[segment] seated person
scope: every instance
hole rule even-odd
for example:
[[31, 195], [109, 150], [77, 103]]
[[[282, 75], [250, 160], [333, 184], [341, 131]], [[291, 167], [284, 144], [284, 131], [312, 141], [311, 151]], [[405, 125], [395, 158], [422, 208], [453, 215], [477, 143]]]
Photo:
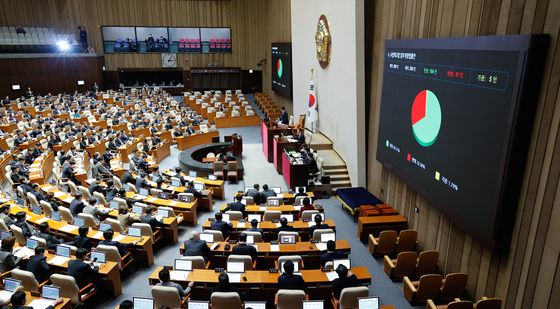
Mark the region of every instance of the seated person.
[[124, 206], [125, 205], [120, 205], [118, 209], [117, 219], [124, 228], [127, 228], [136, 222], [140, 222], [140, 218], [136, 214], [130, 213], [128, 207]]
[[234, 248], [233, 246], [232, 254], [241, 255], [247, 255], [251, 256], [251, 257], [254, 262], [257, 257], [257, 250], [254, 246], [246, 244], [247, 240], [247, 234], [241, 233], [238, 237], [238, 243]]
[[23, 210], [15, 214], [16, 222], [13, 224], [17, 226], [22, 230], [23, 235], [28, 238], [32, 236], [37, 233], [37, 232], [33, 226], [26, 222], [26, 214]]
[[360, 285], [358, 281], [356, 276], [343, 265], [341, 264], [336, 268], [336, 272], [340, 278], [336, 278], [332, 283], [332, 288], [334, 297], [338, 300], [340, 297], [341, 292], [344, 288], [351, 287], [356, 287]]
[[259, 222], [255, 219], [252, 219], [250, 223], [251, 223], [251, 228], [247, 229], [247, 231], [259, 232], [259, 233], [263, 234], [263, 229], [259, 228], [258, 227]]
[[80, 212], [81, 214], [83, 210], [85, 206], [85, 205], [82, 201], [82, 194], [81, 192], [77, 192], [74, 194], [74, 198], [71, 202], [69, 208], [73, 216], [77, 216]]
[[90, 267], [91, 262], [84, 262], [89, 253], [89, 251], [83, 248], [79, 248], [76, 252], [76, 259], [72, 260], [68, 263], [68, 269], [67, 273], [69, 276], [73, 276], [79, 288], [81, 289], [89, 284], [93, 282], [93, 278], [95, 277], [99, 270], [99, 266]]
[[325, 224], [322, 223], [322, 217], [320, 214], [316, 214], [314, 218], [315, 225], [311, 226], [310, 229], [310, 234], [313, 235], [313, 232], [318, 229], [328, 229], [330, 228], [329, 225]]
[[181, 299], [183, 299], [186, 295], [190, 293], [193, 286], [195, 282], [193, 281], [189, 282], [188, 286], [185, 290], [179, 284], [172, 281], [171, 282], [169, 270], [168, 270], [164, 268], [158, 273], [158, 275], [160, 282], [155, 285], [157, 286], [161, 286], [172, 287], [176, 288], [178, 292]]
[[261, 193], [261, 196], [262, 194], [264, 200], [263, 203], [266, 202], [267, 198], [269, 197], [273, 197], [277, 196], [276, 192], [274, 190], [270, 189], [269, 188], [267, 184], [265, 184], [262, 186], [263, 190]]
[[298, 192], [296, 193], [294, 197], [304, 196], [306, 197], [309, 195], [303, 191], [305, 191], [304, 187], [298, 187]]
[[[33, 307], [27, 306], [26, 307], [27, 300], [25, 291], [19, 290], [15, 292], [11, 295], [10, 301], [11, 305], [9, 306], [5, 306], [2, 308], [9, 309], [33, 309]], [[62, 299], [60, 298], [56, 300], [54, 305], [50, 305], [44, 308], [47, 309], [54, 309], [56, 305], [62, 303]]]
[[20, 257], [16, 258], [12, 253], [15, 242], [15, 237], [10, 237], [2, 240], [0, 247], [0, 273], [4, 273], [13, 269], [21, 262], [22, 258]]
[[200, 198], [202, 195], [202, 193], [195, 189], [192, 181], [188, 181], [190, 182], [187, 182], [187, 190], [186, 188], [185, 193], [191, 193], [196, 198]]
[[192, 231], [190, 235], [188, 240], [184, 241], [184, 251], [183, 256], [202, 256], [206, 262], [210, 257], [211, 251], [206, 242], [200, 239], [200, 233], [196, 231]]
[[41, 283], [49, 279], [50, 275], [52, 274], [52, 270], [46, 260], [45, 255], [45, 248], [39, 246], [35, 247], [35, 254], [28, 259], [26, 267], [26, 270], [33, 273], [37, 282]]
[[281, 231], [293, 231], [296, 229], [292, 226], [288, 225], [288, 221], [287, 218], [284, 217], [280, 219], [280, 223], [281, 225], [275, 229], [276, 234], [277, 233]]
[[249, 189], [245, 194], [245, 196], [249, 196], [253, 198], [255, 200], [258, 194], [260, 194], [259, 189], [259, 184], [254, 184], [253, 188]]
[[175, 167], [175, 174], [171, 177], [174, 177], [179, 179], [181, 183], [181, 186], [185, 186], [187, 182], [181, 174], [182, 171], [180, 167]]
[[284, 263], [284, 273], [278, 277], [278, 283], [279, 289], [300, 290], [305, 290], [306, 286], [304, 279], [299, 275], [294, 275], [294, 264], [290, 259]]
[[115, 241], [112, 240], [114, 233], [115, 232], [111, 229], [106, 229], [103, 233], [104, 240], [100, 241], [99, 244], [109, 246], [113, 246], [117, 248], [121, 257], [125, 255], [126, 254], [128, 249], [132, 249], [136, 244], [139, 240], [134, 241], [133, 243], [129, 243], [125, 244]]
[[239, 211], [243, 213], [244, 216], [245, 214], [245, 205], [242, 203], [241, 202], [243, 198], [243, 196], [242, 195], [238, 195], [235, 197], [236, 201], [228, 204], [226, 208], [224, 209], [224, 213], [230, 210], [235, 211]]
[[78, 230], [79, 235], [74, 238], [75, 239], [67, 244], [77, 247], [78, 249], [83, 248], [89, 251], [92, 247], [91, 239], [87, 236], [89, 232], [89, 227], [85, 226], [81, 226]]
[[308, 198], [304, 198], [302, 202], [302, 207], [300, 210], [299, 214], [299, 218], [301, 219], [303, 215], [303, 212], [309, 210], [315, 210], [315, 207], [310, 203], [310, 199]]
[[42, 222], [39, 226], [39, 232], [37, 236], [46, 240], [48, 249], [55, 249], [57, 245], [59, 245], [63, 243], [62, 239], [57, 239], [54, 234], [50, 231], [50, 227], [48, 223], [49, 222]]
[[229, 281], [229, 277], [226, 272], [221, 272], [219, 276], [218, 277], [218, 285], [216, 286], [212, 289], [212, 293], [217, 292], [234, 292], [238, 293], [237, 289], [232, 285], [231, 285]]
[[221, 233], [225, 236], [228, 231], [232, 229], [232, 224], [224, 221], [222, 219], [223, 217], [221, 212], [217, 212], [215, 215], [215, 219], [211, 222], [210, 228], [213, 230], [217, 230], [223, 232]]
[[343, 259], [345, 254], [341, 251], [337, 251], [336, 248], [336, 242], [330, 239], [327, 243], [327, 252], [322, 254], [321, 253], [320, 260], [321, 267], [324, 267], [327, 262], [332, 261], [335, 259]]
[[157, 228], [162, 228], [165, 226], [163, 222], [158, 221], [153, 215], [153, 206], [149, 206], [145, 208], [145, 214], [141, 216], [140, 217], [140, 222], [149, 224], [153, 232]]
[[13, 219], [10, 216], [10, 205], [8, 204], [4, 204], [1, 206], [0, 219], [3, 220], [8, 227], [14, 223]]
[[90, 198], [87, 205], [84, 208], [82, 212], [85, 214], [89, 214], [93, 216], [95, 224], [98, 225], [100, 221], [104, 217], [108, 215], [109, 211], [107, 210], [103, 210], [97, 207], [97, 200], [94, 198]]

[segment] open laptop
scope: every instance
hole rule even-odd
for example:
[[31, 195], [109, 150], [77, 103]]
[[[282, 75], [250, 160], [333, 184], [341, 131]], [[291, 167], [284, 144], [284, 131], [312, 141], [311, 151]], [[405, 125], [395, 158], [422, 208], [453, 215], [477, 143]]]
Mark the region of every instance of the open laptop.
[[115, 201], [111, 201], [109, 204], [109, 207], [112, 209], [118, 209], [119, 207], [119, 203]]
[[200, 239], [206, 242], [207, 243], [213, 243], [214, 241], [214, 235], [209, 233], [200, 233]]
[[169, 217], [169, 214], [167, 210], [163, 209], [158, 209], [157, 212], [157, 217], [165, 218]]
[[279, 243], [282, 244], [295, 244], [296, 242], [296, 235], [282, 235], [279, 240]]
[[154, 309], [155, 307], [155, 303], [153, 298], [135, 297], [133, 297], [133, 309]]
[[51, 300], [56, 300], [60, 298], [60, 288], [55, 286], [50, 285], [46, 285], [42, 287], [42, 298], [43, 298]]
[[336, 241], [336, 234], [334, 233], [324, 233], [322, 234], [321, 235], [321, 240], [320, 238], [321, 243], [326, 243], [331, 240], [334, 241]]
[[5, 279], [4, 280], [4, 290], [5, 290], [9, 292], [14, 292], [18, 287], [22, 285], [22, 281], [15, 279], [11, 278], [7, 278]]
[[[299, 263], [293, 263], [294, 265], [294, 273], [299, 273]], [[282, 262], [280, 265], [280, 270], [283, 274], [285, 272], [284, 270], [284, 266], [285, 262]]]
[[351, 263], [350, 259], [333, 259], [333, 270], [336, 270], [339, 265], [341, 264], [345, 266], [349, 271], [351, 268]]
[[266, 302], [252, 301], [247, 301], [245, 302], [244, 303], [244, 308], [247, 309], [251, 308], [252, 309], [266, 309]]
[[52, 211], [54, 212], [51, 212], [51, 217], [50, 217], [52, 220], [59, 221], [61, 220], [60, 213], [56, 211]]
[[188, 202], [188, 200], [189, 196], [185, 195], [179, 195], [178, 198], [179, 201], [182, 202]]
[[197, 177], [197, 172], [195, 171], [189, 171], [188, 175], [190, 176], [188, 177]]
[[11, 232], [7, 231], [1, 231], [0, 236], [0, 240], [1, 240], [12, 237], [13, 236]]
[[158, 195], [158, 196], [160, 199], [164, 199], [166, 200], [170, 198], [170, 194], [166, 192], [160, 192]]
[[259, 222], [261, 222], [261, 218], [262, 219], [260, 214], [248, 214], [248, 218], [247, 221], [250, 222], [254, 219], [258, 221]]
[[72, 257], [71, 256], [71, 252], [70, 247], [61, 245], [57, 245], [59, 246], [56, 246], [56, 255], [68, 258]]
[[360, 297], [362, 298], [358, 298], [358, 309], [379, 309], [379, 297]]
[[230, 273], [244, 273], [245, 271], [245, 263], [243, 262], [227, 262], [227, 272]]
[[111, 229], [111, 225], [107, 223], [100, 223], [99, 227], [99, 231], [102, 231], [103, 232], [109, 229]]
[[280, 202], [280, 200], [276, 199], [271, 199], [267, 200], [267, 205], [272, 206], [279, 206]]
[[304, 300], [302, 305], [302, 309], [323, 309], [324, 307], [324, 301], [322, 300]]
[[139, 206], [133, 206], [132, 209], [132, 213], [138, 214], [142, 214], [143, 212], [143, 207]]
[[294, 215], [292, 214], [281, 214], [281, 218], [286, 218], [286, 220], [290, 223], [292, 223], [294, 220]]
[[176, 187], [181, 187], [181, 181], [176, 179], [175, 179], [171, 181], [171, 186]]
[[174, 270], [185, 271], [192, 271], [193, 269], [192, 265], [192, 261], [190, 260], [179, 259], [175, 259], [174, 262]]
[[130, 227], [129, 226], [128, 232], [128, 236], [137, 237], [142, 237], [141, 233], [141, 229], [140, 228]]
[[100, 263], [106, 263], [106, 256], [104, 252], [96, 251], [92, 251], [91, 254], [90, 258], [93, 262], [95, 259], [95, 262]]
[[149, 194], [149, 190], [144, 188], [142, 188], [139, 190], [139, 194], [135, 196], [140, 197], [142, 196], [147, 197]]
[[42, 214], [42, 210], [41, 206], [37, 205], [33, 205], [35, 206], [32, 206], [32, 212], [38, 215], [41, 215]]
[[194, 182], [193, 185], [195, 190], [200, 191], [205, 189], [205, 187], [204, 183]]
[[214, 181], [218, 179], [217, 176], [213, 175], [208, 175], [208, 179]]
[[209, 302], [207, 301], [188, 301], [187, 304], [187, 309], [209, 309]]
[[26, 247], [33, 250], [38, 246], [38, 241], [34, 239], [27, 239], [26, 242]]
[[84, 219], [77, 217], [75, 217], [73, 221], [73, 225], [80, 227], [85, 225]]

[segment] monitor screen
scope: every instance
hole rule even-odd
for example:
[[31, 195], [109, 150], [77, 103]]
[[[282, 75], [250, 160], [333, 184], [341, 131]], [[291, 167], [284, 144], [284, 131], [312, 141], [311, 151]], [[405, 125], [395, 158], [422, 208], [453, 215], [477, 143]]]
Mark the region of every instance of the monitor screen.
[[261, 215], [259, 214], [248, 214], [248, 222], [251, 222], [253, 220], [258, 220], [256, 221], [261, 222]]
[[133, 52], [138, 52], [138, 47], [136, 38], [135, 27], [106, 27], [102, 27], [103, 44], [105, 53]]
[[351, 268], [351, 263], [350, 259], [334, 259], [333, 262], [333, 268], [335, 271], [340, 264], [341, 264], [345, 266], [346, 268], [350, 270]]
[[295, 244], [296, 242], [296, 236], [294, 235], [281, 235], [279, 242], [282, 244]]
[[12, 237], [12, 233], [8, 231], [1, 231], [0, 236], [0, 240], [3, 239], [9, 238]]
[[180, 187], [181, 185], [181, 184], [180, 180], [172, 180], [171, 183], [172, 186], [176, 187]]
[[154, 309], [155, 307], [154, 299], [150, 298], [133, 297], [133, 309]]
[[33, 206], [32, 207], [32, 212], [38, 215], [39, 215], [42, 213], [42, 209], [41, 206], [35, 205]]
[[73, 225], [80, 227], [84, 225], [85, 224], [84, 219], [76, 217], [75, 216], [73, 223]]
[[143, 207], [139, 206], [133, 206], [132, 208], [132, 212], [136, 214], [142, 214], [143, 212]]
[[202, 53], [232, 53], [231, 32], [230, 28], [200, 28], [200, 32], [201, 50]]
[[90, 259], [93, 261], [94, 260], [99, 263], [105, 263], [106, 261], [106, 256], [104, 252], [97, 251], [93, 251], [92, 250]]
[[174, 269], [177, 270], [187, 271], [191, 271], [193, 270], [192, 265], [192, 261], [190, 260], [179, 259], [175, 259], [174, 262]]
[[281, 192], [281, 188], [279, 187], [271, 187], [270, 189], [274, 191], [276, 194], [280, 194]]
[[217, 176], [213, 175], [208, 175], [208, 179], [214, 181], [218, 179]]
[[194, 182], [194, 189], [198, 190], [199, 191], [204, 190], [205, 186], [204, 183]]
[[189, 198], [187, 195], [179, 195], [178, 198], [179, 201], [183, 202], [187, 202]]
[[278, 199], [270, 199], [267, 201], [269, 206], [279, 206], [280, 202]]
[[20, 90], [21, 88], [19, 84], [14, 84], [16, 85], [12, 85], [12, 90]]
[[205, 233], [200, 233], [200, 239], [206, 242], [207, 243], [213, 243], [214, 241], [214, 236], [213, 234]]
[[149, 194], [149, 190], [147, 189], [143, 188], [139, 190], [139, 194], [141, 195], [148, 196]]
[[115, 201], [111, 201], [109, 204], [109, 207], [112, 209], [118, 209], [119, 205], [119, 203]]
[[227, 272], [230, 273], [244, 273], [245, 271], [245, 266], [244, 262], [227, 262]]
[[78, 80], [77, 83], [78, 86], [85, 85], [85, 81], [83, 80]]
[[157, 216], [159, 216], [163, 218], [167, 218], [169, 216], [169, 212], [165, 209], [158, 209], [157, 212]]
[[60, 288], [55, 286], [50, 286], [46, 285], [42, 287], [42, 295], [41, 295], [43, 298], [55, 300], [59, 298], [60, 296]]
[[291, 42], [285, 43], [272, 43], [271, 48], [272, 62], [271, 60], [272, 84], [272, 90], [282, 96], [288, 98], [292, 98], [292, 53]]
[[281, 218], [286, 218], [289, 223], [290, 221], [290, 223], [294, 221], [294, 215], [292, 214], [281, 214]]
[[336, 234], [334, 233], [325, 233], [321, 234], [321, 241], [322, 243], [326, 243], [331, 240], [334, 241], [336, 241]]
[[138, 44], [138, 52], [169, 52], [168, 29], [164, 27], [135, 27], [137, 36]]
[[27, 239], [26, 242], [26, 247], [30, 249], [35, 249], [38, 245], [38, 241], [33, 239]]
[[22, 282], [19, 280], [7, 278], [5, 279], [4, 280], [4, 289], [10, 292], [14, 292], [18, 287], [22, 285]]
[[320, 300], [312, 300], [308, 301], [303, 301], [303, 304], [302, 309], [323, 309], [324, 307], [324, 301]]
[[253, 244], [255, 243], [254, 236], [252, 235], [247, 235], [247, 238], [246, 243], [249, 244]]
[[255, 309], [266, 309], [266, 302], [250, 301], [245, 301], [244, 304], [244, 308], [246, 309], [250, 308]]
[[188, 301], [187, 305], [187, 309], [209, 309], [209, 302], [205, 301]]
[[71, 253], [70, 247], [61, 245], [57, 245], [59, 246], [56, 246], [56, 255], [66, 257], [70, 257]]
[[60, 213], [55, 211], [54, 210], [51, 214], [51, 219], [56, 221], [60, 221], [61, 220]]
[[158, 195], [159, 198], [162, 199], [169, 199], [170, 195], [166, 192], [160, 192]]
[[188, 175], [190, 176], [188, 177], [197, 177], [197, 172], [195, 171], [189, 171]]
[[100, 223], [99, 228], [100, 231], [105, 231], [109, 229], [111, 229], [111, 225], [107, 223]]
[[364, 297], [362, 298], [358, 298], [358, 309], [379, 309], [379, 297]]
[[[299, 271], [299, 263], [293, 263], [294, 265], [294, 273], [298, 273]], [[282, 262], [280, 266], [280, 269], [282, 273], [286, 272], [284, 270], [284, 266], [285, 262]]]
[[140, 228], [130, 227], [129, 226], [128, 232], [128, 236], [139, 237], [141, 237], [141, 230]]

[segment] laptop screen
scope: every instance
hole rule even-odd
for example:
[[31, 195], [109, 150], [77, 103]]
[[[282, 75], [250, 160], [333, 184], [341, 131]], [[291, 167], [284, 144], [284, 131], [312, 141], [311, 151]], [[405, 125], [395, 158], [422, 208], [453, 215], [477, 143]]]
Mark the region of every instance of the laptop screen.
[[195, 171], [189, 171], [188, 175], [191, 177], [197, 177], [197, 172]]
[[26, 243], [26, 247], [30, 249], [35, 249], [38, 245], [38, 241], [33, 239], [27, 239]]
[[188, 301], [187, 305], [187, 309], [209, 309], [209, 302], [205, 301]]
[[0, 241], [1, 240], [12, 237], [12, 233], [8, 231], [1, 231], [0, 237]]
[[230, 215], [226, 213], [225, 213], [223, 214], [222, 215], [222, 220], [226, 222], [230, 222], [231, 221], [230, 219]]
[[56, 246], [56, 255], [60, 256], [67, 257], [69, 258], [71, 253], [70, 247], [59, 245], [60, 246]]
[[245, 266], [244, 262], [227, 262], [227, 272], [230, 273], [244, 273], [245, 271]]
[[303, 301], [303, 304], [302, 309], [323, 309], [324, 307], [324, 301], [320, 300], [314, 300], [310, 301]]
[[248, 214], [248, 221], [250, 222], [254, 219], [258, 221], [259, 222], [261, 222], [261, 215], [257, 214]]
[[60, 288], [55, 286], [48, 286], [46, 285], [42, 287], [42, 297], [48, 299], [55, 300], [59, 298], [60, 298]]
[[213, 175], [208, 175], [208, 179], [211, 180], [217, 180], [217, 176]]
[[10, 292], [14, 292], [16, 289], [17, 288], [22, 285], [22, 282], [19, 280], [6, 278], [4, 281], [4, 289]]
[[255, 243], [254, 238], [254, 236], [252, 235], [247, 235], [247, 239], [246, 243], [249, 244], [253, 244]]
[[290, 223], [294, 221], [294, 215], [292, 214], [281, 214], [281, 218], [286, 218], [289, 223], [290, 221]]
[[213, 243], [214, 241], [214, 236], [213, 234], [205, 233], [200, 233], [200, 239], [206, 242], [207, 243]]
[[60, 221], [61, 220], [60, 215], [60, 213], [55, 211], [54, 210], [51, 214], [51, 219], [56, 221]]
[[152, 309], [156, 308], [154, 307], [155, 303], [154, 304], [154, 299], [150, 298], [133, 297], [133, 309]]
[[177, 179], [171, 181], [171, 186], [176, 187], [180, 187], [181, 185], [181, 184], [180, 180], [175, 180]]
[[130, 227], [129, 226], [128, 232], [128, 236], [139, 237], [141, 237], [141, 230], [140, 228]]
[[271, 187], [270, 189], [274, 191], [276, 194], [280, 194], [281, 192], [281, 188], [279, 187]]
[[143, 189], [145, 188], [139, 190], [139, 192], [140, 195], [148, 196], [149, 194], [149, 193], [148, 189]]
[[178, 198], [179, 201], [182, 202], [187, 202], [189, 197], [186, 195], [179, 195]]
[[112, 209], [118, 209], [119, 205], [119, 203], [115, 201], [111, 201], [109, 204], [109, 207]]
[[[299, 271], [299, 263], [293, 263], [294, 265], [294, 273], [298, 273]], [[285, 272], [284, 270], [284, 266], [285, 262], [282, 262], [280, 266], [280, 270], [283, 274]]]
[[91, 253], [91, 257], [90, 257], [92, 261], [94, 260], [99, 263], [105, 263], [106, 261], [106, 256], [104, 252], [96, 251], [92, 251]]
[[103, 232], [104, 231], [109, 230], [107, 229], [111, 229], [111, 225], [107, 223], [100, 223], [99, 228], [99, 230]]
[[42, 208], [40, 206], [36, 205], [35, 205], [33, 206], [32, 207], [32, 212], [38, 215], [40, 215], [42, 212]]
[[132, 212], [138, 214], [142, 214], [143, 212], [143, 208], [140, 206], [133, 206], [132, 208]]
[[280, 244], [295, 244], [296, 242], [296, 236], [294, 235], [282, 235], [279, 240]]
[[266, 302], [249, 301], [245, 301], [247, 302], [244, 302], [244, 307], [245, 309], [249, 308], [256, 309], [266, 309]]
[[167, 218], [169, 215], [168, 211], [164, 209], [158, 209], [157, 212], [157, 216], [159, 216], [163, 218]]
[[199, 191], [204, 190], [205, 186], [203, 183], [194, 182], [194, 189], [198, 190]]
[[321, 234], [321, 241], [322, 243], [326, 243], [331, 240], [334, 241], [336, 241], [336, 234], [334, 233], [325, 233]]
[[169, 199], [169, 194], [166, 192], [160, 192], [158, 195], [159, 198], [162, 199]]
[[379, 297], [364, 297], [362, 298], [358, 298], [358, 309], [379, 309]]
[[350, 270], [351, 268], [351, 263], [350, 259], [334, 259], [333, 262], [333, 268], [335, 271], [340, 264], [346, 266], [346, 268]]
[[270, 199], [267, 201], [268, 205], [273, 206], [279, 206], [280, 201], [277, 199]]
[[83, 219], [81, 218], [75, 217], [73, 223], [75, 225], [79, 227], [83, 226], [85, 223]]
[[192, 261], [190, 260], [179, 259], [175, 259], [174, 262], [174, 269], [177, 270], [188, 271], [192, 271]]

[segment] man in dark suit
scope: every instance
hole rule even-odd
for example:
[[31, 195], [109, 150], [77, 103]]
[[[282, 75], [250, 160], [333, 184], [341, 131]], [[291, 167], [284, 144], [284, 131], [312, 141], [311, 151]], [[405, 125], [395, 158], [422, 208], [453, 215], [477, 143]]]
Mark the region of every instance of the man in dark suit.
[[48, 222], [42, 222], [39, 226], [39, 232], [38, 237], [40, 237], [46, 240], [48, 249], [55, 249], [57, 245], [61, 244], [63, 241], [59, 239], [56, 238], [54, 234], [50, 232], [50, 228]]
[[180, 181], [182, 186], [185, 186], [187, 182], [186, 181], [181, 174], [182, 171], [180, 167], [175, 167], [175, 173], [172, 177], [178, 178]]
[[337, 251], [336, 248], [336, 242], [330, 239], [327, 243], [327, 252], [320, 255], [320, 263], [323, 268], [327, 262], [332, 261], [335, 259], [343, 259], [344, 255], [342, 251]]
[[249, 189], [245, 194], [245, 196], [249, 196], [252, 197], [255, 202], [258, 194], [259, 196], [259, 186], [258, 184], [254, 184], [253, 188]]
[[76, 251], [76, 260], [71, 260], [68, 264], [68, 275], [74, 277], [76, 282], [80, 289], [93, 282], [93, 277], [97, 274], [99, 270], [99, 266], [90, 267], [90, 265], [84, 262], [88, 254], [88, 250], [81, 248]]
[[70, 244], [78, 248], [78, 249], [83, 248], [89, 251], [92, 247], [92, 245], [91, 241], [89, 237], [87, 237], [89, 231], [89, 227], [85, 226], [82, 226], [78, 228], [79, 235], [75, 237], [73, 241], [68, 244]]
[[263, 230], [264, 229], [258, 228], [258, 226], [259, 222], [255, 219], [252, 219], [250, 223], [251, 223], [251, 228], [247, 229], [247, 231], [259, 232], [262, 236]]
[[283, 105], [281, 108], [281, 114], [279, 118], [279, 123], [286, 125], [289, 125], [289, 117], [288, 113]]
[[289, 225], [288, 224], [288, 220], [284, 217], [280, 219], [280, 223], [281, 225], [275, 229], [276, 234], [277, 233], [281, 231], [294, 231], [294, 227]]
[[254, 262], [257, 257], [257, 250], [254, 246], [246, 244], [247, 238], [247, 234], [241, 233], [238, 237], [238, 245], [235, 246], [232, 251], [232, 254], [241, 255], [247, 255], [251, 256], [251, 257]]
[[299, 187], [298, 189], [298, 193], [295, 194], [295, 197], [303, 196], [307, 197], [308, 196], [307, 193], [303, 192], [305, 191], [305, 188], [303, 187]]
[[13, 224], [15, 225], [22, 229], [22, 232], [24, 236], [28, 238], [32, 236], [37, 233], [34, 227], [27, 223], [26, 220], [26, 213], [23, 211], [19, 211], [21, 212], [16, 213], [15, 218], [16, 216], [16, 222]]
[[215, 219], [211, 222], [211, 226], [210, 226], [212, 230], [216, 230], [221, 231], [225, 238], [226, 233], [233, 227], [231, 223], [226, 222], [221, 220], [223, 217], [221, 212], [217, 212], [215, 215]]
[[85, 206], [85, 204], [81, 201], [82, 197], [82, 193], [80, 192], [76, 192], [74, 195], [74, 199], [71, 201], [70, 206], [69, 208], [73, 216], [74, 215], [75, 216], [82, 212]]
[[294, 267], [294, 263], [289, 260], [284, 263], [284, 273], [278, 277], [278, 283], [279, 289], [300, 290], [305, 290], [306, 287], [305, 282], [301, 275], [293, 275]]
[[148, 184], [144, 178], [145, 177], [145, 173], [142, 171], [140, 171], [136, 179], [135, 184], [137, 191], [140, 191], [140, 189], [146, 188]]
[[330, 228], [329, 225], [325, 224], [322, 223], [322, 218], [320, 214], [316, 214], [314, 218], [315, 225], [310, 227], [310, 235], [312, 236], [314, 231], [318, 229], [328, 229]]
[[360, 285], [355, 274], [348, 270], [344, 265], [340, 264], [336, 269], [336, 271], [339, 277], [332, 281], [332, 286], [333, 294], [336, 299], [340, 298], [341, 291], [345, 288], [352, 287], [356, 287]]
[[193, 231], [190, 235], [189, 240], [185, 241], [184, 246], [185, 249], [183, 255], [186, 256], [202, 256], [206, 261], [210, 258], [211, 251], [206, 242], [200, 239], [199, 232]]
[[157, 227], [162, 228], [165, 226], [163, 222], [158, 221], [155, 217], [152, 216], [153, 211], [153, 207], [152, 206], [148, 206], [145, 210], [145, 214], [140, 217], [140, 222], [149, 224], [153, 232]]
[[50, 267], [46, 261], [44, 254], [46, 249], [38, 245], [35, 249], [35, 255], [31, 256], [27, 261], [26, 270], [33, 273], [36, 279], [40, 284], [49, 278], [52, 272]]
[[187, 184], [187, 190], [186, 188], [185, 193], [189, 193], [193, 194], [195, 198], [200, 198], [202, 195], [202, 193], [195, 189], [192, 181], [189, 181]]
[[261, 194], [263, 197], [263, 203], [266, 202], [267, 198], [270, 197], [274, 197], [277, 195], [275, 191], [269, 188], [267, 184], [265, 184], [262, 186], [263, 192], [262, 190]]
[[243, 196], [242, 195], [238, 195], [235, 197], [236, 201], [228, 204], [224, 210], [224, 212], [226, 212], [230, 210], [235, 211], [239, 211], [243, 213], [244, 216], [245, 214], [245, 205], [242, 203], [241, 202], [243, 198]]
[[112, 240], [114, 233], [113, 229], [108, 229], [103, 232], [103, 234], [104, 240], [100, 241], [99, 244], [109, 246], [113, 246], [117, 248], [121, 257], [125, 255], [126, 254], [128, 249], [132, 249], [136, 244], [139, 241], [137, 240], [132, 243], [129, 243], [125, 244], [115, 241]]

